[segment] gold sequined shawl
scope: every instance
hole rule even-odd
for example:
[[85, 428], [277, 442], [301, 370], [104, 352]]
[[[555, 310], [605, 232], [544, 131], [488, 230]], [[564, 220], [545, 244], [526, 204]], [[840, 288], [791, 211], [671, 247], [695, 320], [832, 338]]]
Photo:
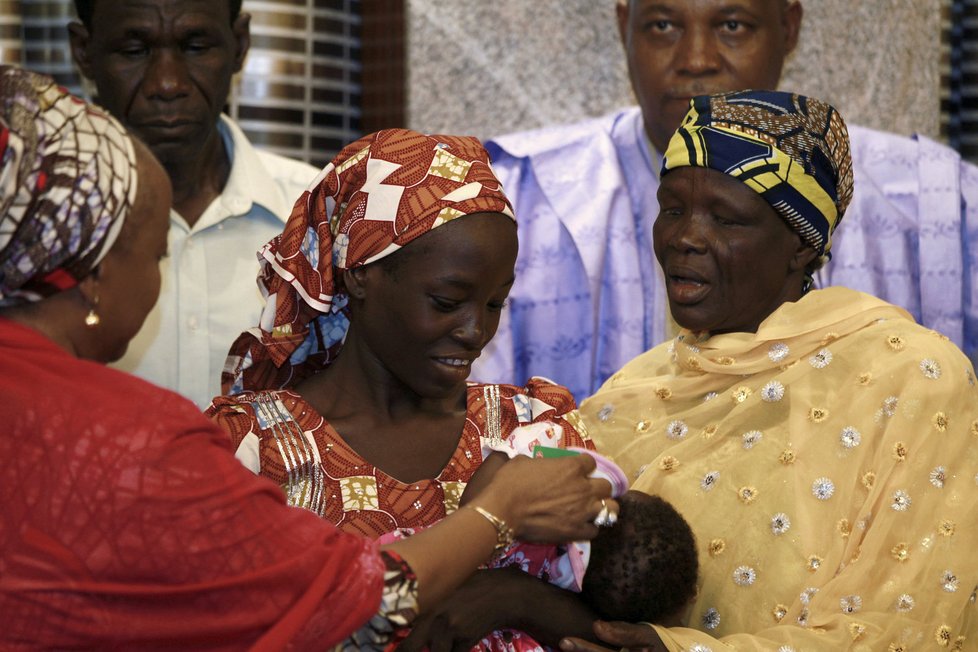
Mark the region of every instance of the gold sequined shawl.
[[915, 324], [904, 310], [844, 287], [813, 291], [797, 302], [784, 305], [761, 324], [756, 334], [734, 333], [698, 339], [689, 331], [631, 361], [582, 406], [581, 413], [599, 450], [612, 456], [634, 481], [633, 488], [657, 494], [672, 502], [690, 522], [698, 541], [702, 573], [700, 591], [688, 618], [688, 628], [659, 629], [670, 649], [754, 650], [937, 649], [978, 646], [978, 614], [972, 597], [978, 578], [974, 546], [978, 538], [978, 398], [971, 364], [945, 337]]

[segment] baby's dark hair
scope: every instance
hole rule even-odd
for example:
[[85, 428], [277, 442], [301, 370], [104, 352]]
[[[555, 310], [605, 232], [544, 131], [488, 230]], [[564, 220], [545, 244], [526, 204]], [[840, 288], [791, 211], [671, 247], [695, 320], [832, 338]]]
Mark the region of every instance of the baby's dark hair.
[[695, 539], [689, 526], [680, 514], [667, 502], [658, 497], [630, 490], [619, 499], [620, 509], [618, 522], [612, 527], [603, 529], [592, 542], [590, 559], [583, 583], [582, 597], [601, 619], [622, 621], [660, 623], [681, 613], [695, 595], [698, 571], [698, 563]]

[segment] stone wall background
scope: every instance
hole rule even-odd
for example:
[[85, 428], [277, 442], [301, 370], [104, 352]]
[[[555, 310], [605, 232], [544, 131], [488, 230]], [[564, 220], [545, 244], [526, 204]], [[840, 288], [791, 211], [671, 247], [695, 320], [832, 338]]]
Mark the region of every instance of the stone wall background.
[[[427, 132], [467, 133], [483, 137], [598, 115], [633, 102], [614, 16], [614, 0], [407, 0], [408, 122], [410, 127]], [[940, 125], [941, 15], [942, 0], [803, 0], [805, 13], [799, 47], [787, 64], [781, 88], [795, 90], [827, 100], [837, 106], [849, 122], [908, 135], [914, 131], [938, 138]]]

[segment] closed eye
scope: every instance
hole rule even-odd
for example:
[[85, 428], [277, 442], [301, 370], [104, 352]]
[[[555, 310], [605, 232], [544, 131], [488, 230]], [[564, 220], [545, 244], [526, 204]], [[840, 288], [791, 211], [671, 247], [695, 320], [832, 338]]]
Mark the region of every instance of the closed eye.
[[198, 39], [185, 43], [183, 46], [183, 51], [192, 54], [198, 54], [206, 52], [212, 48], [212, 44], [208, 41]]
[[457, 309], [460, 305], [459, 301], [436, 295], [429, 295], [436, 308], [437, 309], [444, 312], [450, 312]]
[[738, 226], [743, 225], [743, 222], [739, 220], [723, 216], [714, 216], [714, 221], [718, 224], [725, 227]]
[[144, 56], [149, 52], [148, 47], [140, 43], [131, 43], [129, 44], [125, 44], [117, 48], [116, 52], [121, 55], [128, 58], [136, 58]]

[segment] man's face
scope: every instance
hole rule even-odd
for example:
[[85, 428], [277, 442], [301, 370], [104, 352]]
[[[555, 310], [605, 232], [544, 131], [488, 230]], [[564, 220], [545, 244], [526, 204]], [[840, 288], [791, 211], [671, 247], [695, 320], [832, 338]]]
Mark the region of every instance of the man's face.
[[777, 87], [784, 60], [796, 45], [802, 12], [800, 3], [781, 0], [632, 0], [617, 6], [619, 29], [626, 54], [632, 86], [642, 109], [647, 133], [657, 149], [663, 153], [671, 136], [688, 110], [690, 97], [698, 95], [749, 89], [773, 90]]
[[99, 102], [145, 142], [165, 166], [191, 161], [201, 151], [203, 144], [216, 137], [217, 120], [228, 95], [232, 75], [240, 69], [248, 46], [248, 15], [242, 14], [232, 25], [228, 3], [223, 0], [129, 0], [122, 2], [99, 0], [95, 6], [91, 30], [78, 23], [70, 25], [73, 56], [83, 73], [95, 83]]

